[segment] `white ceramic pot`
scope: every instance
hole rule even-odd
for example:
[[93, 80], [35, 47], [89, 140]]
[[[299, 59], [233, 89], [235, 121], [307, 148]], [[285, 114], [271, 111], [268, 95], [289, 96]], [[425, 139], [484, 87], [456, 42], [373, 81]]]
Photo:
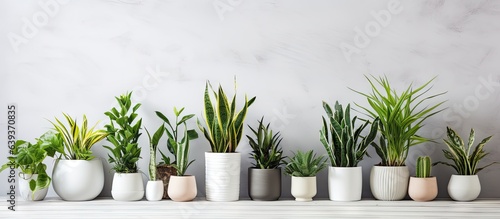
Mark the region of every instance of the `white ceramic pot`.
[[312, 177], [296, 177], [292, 176], [291, 183], [291, 192], [292, 196], [294, 196], [296, 201], [312, 201], [312, 198], [317, 194], [316, 176]]
[[370, 179], [370, 183], [371, 191], [374, 197], [379, 200], [388, 201], [392, 201], [404, 199], [406, 195], [408, 190], [409, 176], [409, 169], [405, 166], [373, 166], [371, 170]]
[[196, 197], [197, 193], [197, 188], [195, 176], [170, 176], [170, 181], [168, 187], [168, 193], [170, 198], [174, 201], [181, 202], [190, 201], [194, 199]]
[[144, 187], [141, 173], [115, 173], [113, 178], [112, 187], [111, 193], [114, 200], [121, 201], [136, 201], [141, 200], [144, 196]]
[[480, 195], [481, 189], [480, 181], [477, 175], [452, 175], [449, 182], [448, 187], [448, 191], [449, 195], [453, 200], [460, 201], [470, 201], [474, 200]]
[[158, 180], [156, 181], [148, 181], [146, 185], [146, 199], [149, 201], [160, 201], [162, 198], [164, 190], [163, 183], [163, 181], [162, 180]]
[[91, 200], [97, 197], [101, 192], [104, 186], [104, 173], [102, 161], [99, 159], [94, 159], [89, 161], [81, 160], [62, 160], [58, 159], [55, 163], [52, 175], [52, 184], [55, 191], [63, 200], [72, 201], [82, 201]]
[[29, 201], [38, 201], [43, 200], [46, 196], [48, 191], [48, 187], [44, 188], [45, 189], [35, 190], [33, 193], [30, 189], [29, 183], [32, 179], [36, 181], [38, 177], [38, 174], [28, 174], [20, 173], [19, 182], [19, 189], [20, 195], [24, 200]]
[[239, 200], [240, 180], [241, 153], [218, 153], [206, 152], [205, 157], [206, 191], [206, 199], [209, 201], [235, 201]]
[[329, 196], [330, 200], [337, 201], [357, 201], [361, 200], [362, 190], [362, 167], [334, 167], [330, 166], [328, 172], [328, 182]]

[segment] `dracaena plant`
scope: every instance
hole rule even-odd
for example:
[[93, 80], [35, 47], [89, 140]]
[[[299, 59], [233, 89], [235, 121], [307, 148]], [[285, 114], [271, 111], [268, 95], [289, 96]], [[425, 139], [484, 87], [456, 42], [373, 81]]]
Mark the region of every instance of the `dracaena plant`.
[[255, 161], [256, 162], [251, 164], [256, 168], [261, 169], [274, 169], [279, 168], [285, 158], [282, 148], [279, 146], [282, 140], [282, 138], [279, 132], [274, 133], [270, 128], [270, 122], [266, 126], [263, 121], [265, 119], [262, 117], [256, 130], [250, 126], [248, 126], [254, 134], [255, 138], [250, 137], [252, 136], [247, 135], [252, 151], [250, 154]]
[[326, 164], [327, 159], [322, 155], [318, 157], [312, 150], [305, 152], [305, 153], [299, 150], [296, 154], [295, 152], [293, 156], [284, 161], [285, 165], [285, 174], [296, 177], [311, 177], [316, 176], [318, 172], [327, 167], [327, 162]]
[[150, 147], [150, 152], [149, 173], [149, 177], [150, 181], [156, 181], [157, 179], [156, 157], [157, 153], [157, 148], [160, 140], [163, 134], [165, 128], [162, 124], [155, 132], [152, 136], [146, 128], [145, 129], [145, 130], [148, 136]]
[[62, 139], [60, 134], [49, 131], [42, 135], [40, 138], [36, 139], [36, 143], [33, 144], [23, 140], [17, 140], [14, 145], [11, 156], [8, 157], [8, 162], [1, 166], [0, 172], [8, 168], [19, 168], [24, 175], [39, 174], [36, 180], [30, 178], [29, 186], [33, 196], [35, 191], [46, 188], [50, 185], [51, 179], [46, 171], [47, 167], [43, 162], [47, 156], [54, 156], [56, 145], [62, 144]]
[[426, 142], [430, 141], [430, 139], [418, 135], [418, 131], [423, 127], [425, 120], [434, 115], [442, 111], [444, 109], [438, 109], [443, 102], [439, 102], [435, 104], [425, 105], [424, 104], [444, 94], [446, 92], [431, 95], [427, 95], [431, 88], [429, 86], [433, 79], [414, 89], [412, 84], [402, 92], [399, 93], [391, 86], [387, 77], [382, 77], [378, 78], [365, 76], [371, 86], [371, 93], [356, 92], [364, 96], [367, 100], [371, 109], [355, 104], [364, 110], [372, 119], [379, 118], [379, 131], [381, 135], [378, 143], [372, 141], [372, 145], [381, 159], [380, 166], [404, 166], [410, 147]]
[[351, 119], [350, 112], [350, 103], [344, 110], [341, 104], [337, 102], [335, 103], [334, 112], [327, 102], [323, 102], [323, 107], [328, 117], [328, 123], [324, 116], [323, 119], [323, 126], [320, 132], [320, 140], [326, 150], [332, 167], [356, 167], [367, 153], [367, 149], [376, 137], [379, 119], [375, 118], [367, 135], [363, 136], [361, 135], [364, 129], [371, 123], [367, 119], [362, 125], [357, 127], [355, 123], [358, 119], [356, 116]]
[[92, 146], [103, 139], [107, 136], [106, 130], [96, 129], [97, 122], [94, 126], [90, 127], [89, 128], [87, 119], [85, 115], [83, 115], [83, 121], [81, 125], [78, 125], [77, 120], [72, 118], [68, 115], [63, 113], [65, 119], [68, 125], [67, 127], [62, 121], [55, 117], [55, 122], [50, 122], [53, 124], [54, 128], [63, 138], [62, 144], [56, 146], [55, 150], [61, 154], [59, 158], [63, 157], [68, 160], [92, 160], [94, 157], [91, 150]]
[[[213, 89], [209, 82], [207, 82], [204, 94], [204, 118], [206, 127], [205, 128], [198, 119], [198, 126], [210, 144], [212, 152], [222, 153], [235, 152], [243, 134], [244, 122], [247, 112], [249, 106], [255, 101], [255, 96], [249, 100], [245, 94], [245, 100], [243, 108], [239, 111], [236, 110], [236, 91], [231, 100], [228, 99], [223, 89], [220, 85], [217, 91]], [[210, 94], [210, 89], [212, 92], [214, 97], [213, 102]]]
[[115, 106], [109, 111], [104, 114], [109, 117], [110, 123], [105, 126], [108, 134], [107, 139], [112, 145], [113, 149], [109, 146], [103, 146], [111, 152], [111, 155], [108, 154], [108, 162], [115, 165], [112, 168], [118, 173], [138, 173], [137, 161], [140, 159], [141, 149], [138, 144], [138, 140], [142, 133], [140, 132], [142, 121], [138, 116], [136, 111], [140, 108], [141, 104], [137, 104], [133, 105], [131, 99], [132, 91], [117, 97], [115, 97], [119, 105], [119, 110]]
[[[184, 116], [180, 116], [184, 110], [184, 107], [178, 110], [175, 106], [174, 109], [175, 121], [170, 122], [170, 119], [162, 113], [158, 111], [156, 111], [157, 116], [163, 120], [165, 125], [165, 133], [168, 135], [167, 146], [168, 151], [174, 155], [175, 160], [172, 162], [170, 162], [170, 158], [160, 151], [162, 158], [164, 164], [175, 166], [178, 176], [184, 176], [187, 169], [194, 161], [194, 160], [189, 161], [190, 140], [198, 138], [197, 132], [193, 129], [188, 129], [187, 125], [187, 121], [189, 121], [195, 114], [189, 114]], [[180, 129], [181, 125], [184, 128]]]
[[477, 145], [473, 149], [473, 145], [475, 138], [475, 133], [473, 129], [471, 129], [468, 142], [465, 145], [462, 139], [455, 131], [448, 127], [447, 128], [447, 138], [449, 139], [444, 139], [444, 141], [447, 146], [449, 150], [443, 149], [444, 157], [453, 161], [453, 163], [444, 162], [440, 161], [433, 164], [442, 164], [453, 167], [459, 175], [475, 175], [482, 170], [492, 165], [498, 162], [493, 162], [481, 167], [478, 165], [481, 160], [489, 154], [482, 149], [491, 138], [492, 136], [487, 137], [484, 139]]

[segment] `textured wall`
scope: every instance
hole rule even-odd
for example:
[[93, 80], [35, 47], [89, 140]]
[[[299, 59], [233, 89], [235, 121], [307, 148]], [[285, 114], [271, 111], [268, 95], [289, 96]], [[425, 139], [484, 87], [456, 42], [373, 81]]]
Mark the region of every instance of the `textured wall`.
[[[0, 0], [0, 128], [0, 161], [5, 163], [6, 143], [7, 104], [14, 103], [18, 106], [18, 139], [32, 140], [51, 127], [47, 120], [66, 112], [74, 116], [87, 115], [92, 122], [101, 121], [101, 127], [109, 120], [102, 114], [114, 105], [114, 96], [130, 90], [135, 90], [134, 99], [143, 103], [140, 113], [147, 128], [154, 129], [160, 124], [153, 111], [158, 110], [171, 114], [172, 106], [185, 106], [188, 113], [194, 113], [201, 119], [203, 88], [206, 80], [223, 85], [230, 94], [234, 75], [238, 78], [239, 99], [245, 93], [258, 99], [249, 111], [247, 123], [254, 126], [263, 114], [284, 137], [282, 145], [287, 154], [298, 149], [314, 149], [319, 153], [325, 153], [318, 136], [323, 112], [320, 101], [366, 104], [364, 99], [347, 88], [369, 91], [364, 74], [387, 75], [397, 89], [404, 88], [412, 82], [418, 85], [437, 75], [432, 92], [449, 91], [444, 97], [447, 110], [429, 120], [419, 134], [437, 139], [437, 143], [427, 143], [413, 148], [407, 162], [413, 173], [415, 156], [429, 153], [435, 161], [443, 158], [441, 153], [443, 133], [447, 124], [465, 136], [471, 127], [475, 128], [479, 138], [497, 134], [500, 108], [499, 100], [500, 88], [499, 60], [500, 18], [500, 1], [390, 1], [264, 0], [260, 1], [242, 0], [174, 1], [130, 0], [59, 1], [49, 0], [20, 2]], [[200, 197], [204, 195], [204, 152], [210, 150], [207, 141], [201, 138], [193, 142], [191, 157], [197, 159], [187, 172], [197, 176]], [[498, 189], [500, 167], [496, 166], [479, 174], [483, 188], [482, 197], [500, 197]], [[249, 146], [245, 139], [237, 150], [243, 154], [241, 198], [247, 197], [247, 174]], [[368, 181], [370, 168], [380, 160], [371, 148], [372, 157], [360, 162], [364, 169], [364, 197], [371, 197]], [[446, 186], [453, 169], [441, 166], [433, 169], [439, 180], [440, 197], [447, 197]], [[500, 160], [500, 134], [485, 148], [493, 155], [485, 161]], [[143, 158], [139, 163], [142, 170], [147, 171], [148, 156], [147, 137], [142, 136]], [[327, 198], [326, 170], [318, 178], [319, 197]], [[101, 195], [109, 197], [112, 173], [106, 163], [106, 187]], [[7, 192], [6, 172], [0, 174], [0, 195]], [[283, 197], [290, 197], [290, 177], [284, 177]], [[101, 142], [92, 149], [98, 157], [107, 157]], [[46, 160], [51, 170], [53, 161]], [[49, 196], [55, 195], [51, 187]]]

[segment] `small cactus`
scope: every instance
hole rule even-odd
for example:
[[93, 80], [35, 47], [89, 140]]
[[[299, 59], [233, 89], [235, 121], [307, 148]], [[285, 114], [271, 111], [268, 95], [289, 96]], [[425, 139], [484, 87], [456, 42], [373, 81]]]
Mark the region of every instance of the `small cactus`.
[[419, 178], [425, 178], [430, 177], [431, 173], [431, 158], [428, 156], [421, 156], [417, 159], [416, 172], [416, 177]]

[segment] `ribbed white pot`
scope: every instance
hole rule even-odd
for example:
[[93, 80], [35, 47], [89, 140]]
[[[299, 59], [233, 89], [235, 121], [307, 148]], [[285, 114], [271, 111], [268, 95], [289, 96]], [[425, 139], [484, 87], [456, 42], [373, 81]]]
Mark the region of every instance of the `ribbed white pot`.
[[115, 173], [113, 178], [112, 187], [111, 193], [114, 200], [121, 201], [136, 201], [141, 200], [144, 196], [144, 187], [141, 173]]
[[317, 176], [309, 177], [296, 177], [292, 176], [291, 183], [291, 192], [292, 196], [294, 196], [296, 201], [312, 201], [317, 192], [316, 177]]
[[32, 180], [37, 180], [38, 176], [38, 174], [28, 174], [20, 173], [19, 182], [19, 189], [20, 195], [24, 200], [29, 201], [38, 201], [43, 200], [46, 196], [48, 191], [48, 187], [43, 189], [37, 190], [35, 190], [33, 194], [31, 190], [30, 189], [29, 182]]
[[409, 169], [405, 166], [373, 166], [371, 170], [370, 179], [370, 183], [371, 191], [374, 197], [379, 200], [389, 201], [402, 200], [406, 195], [408, 190], [409, 176]]
[[163, 181], [162, 180], [159, 180], [155, 181], [148, 181], [146, 185], [146, 199], [149, 201], [160, 201], [162, 198], [164, 191]]
[[104, 173], [102, 161], [99, 159], [94, 159], [89, 161], [83, 160], [59, 160], [55, 163], [52, 175], [52, 184], [55, 191], [63, 200], [72, 201], [85, 201], [94, 199], [100, 194], [104, 186]]
[[241, 153], [219, 153], [205, 152], [205, 173], [206, 199], [209, 201], [235, 201], [239, 200], [240, 180]]
[[460, 201], [471, 201], [476, 199], [479, 195], [481, 191], [481, 187], [480, 182], [478, 175], [452, 175], [449, 182], [448, 187], [448, 191], [449, 195], [453, 200]]
[[357, 201], [361, 200], [362, 190], [362, 167], [334, 167], [330, 166], [328, 172], [328, 182], [329, 196], [330, 200], [337, 201]]

